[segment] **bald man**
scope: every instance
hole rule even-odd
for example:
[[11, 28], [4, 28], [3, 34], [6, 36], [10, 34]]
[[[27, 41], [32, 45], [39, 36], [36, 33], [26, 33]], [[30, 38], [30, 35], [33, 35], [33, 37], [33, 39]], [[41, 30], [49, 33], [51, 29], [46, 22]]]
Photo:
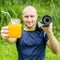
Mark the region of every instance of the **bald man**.
[[[52, 31], [52, 23], [47, 27], [41, 27], [41, 30], [37, 30], [35, 29], [36, 25], [36, 23], [38, 15], [36, 9], [32, 6], [28, 6], [25, 8], [24, 9], [22, 13], [22, 15], [24, 23], [24, 27], [22, 31], [22, 37], [17, 39], [18, 38], [12, 39], [14, 38], [9, 39], [8, 34], [9, 33], [5, 30], [8, 30], [8, 27], [2, 27], [2, 31], [3, 30], [5, 31], [1, 33], [2, 37], [6, 39], [7, 37], [8, 39], [8, 41], [11, 42], [16, 42], [16, 45], [18, 53], [18, 60], [44, 60], [45, 55], [46, 45], [48, 45], [48, 46], [52, 51], [53, 52], [56, 54], [59, 52], [59, 44]], [[44, 35], [44, 31], [46, 31], [45, 37]], [[4, 37], [3, 34], [6, 34]]]

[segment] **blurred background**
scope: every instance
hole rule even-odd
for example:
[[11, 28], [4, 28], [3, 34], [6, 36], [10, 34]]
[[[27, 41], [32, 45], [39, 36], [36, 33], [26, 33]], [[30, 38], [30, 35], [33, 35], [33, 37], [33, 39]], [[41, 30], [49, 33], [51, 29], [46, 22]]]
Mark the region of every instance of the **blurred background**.
[[[12, 18], [16, 18], [20, 19], [20, 21], [23, 25], [22, 16], [22, 11], [26, 6], [31, 5], [35, 7], [38, 13], [38, 20], [36, 21], [40, 21], [40, 20], [44, 15], [48, 15], [52, 17], [53, 29], [53, 31], [55, 35], [59, 42], [60, 42], [60, 0], [0, 0], [0, 29], [1, 31], [1, 27], [4, 26], [8, 25], [8, 24], [10, 21], [10, 19], [8, 15], [2, 13], [1, 11], [5, 11], [10, 13], [8, 14], [10, 14]], [[0, 35], [0, 60], [17, 60], [18, 56], [15, 43], [9, 43], [7, 42], [3, 39], [2, 38]], [[46, 51], [46, 55], [45, 60], [60, 60], [60, 53], [57, 55], [53, 54], [47, 47]]]

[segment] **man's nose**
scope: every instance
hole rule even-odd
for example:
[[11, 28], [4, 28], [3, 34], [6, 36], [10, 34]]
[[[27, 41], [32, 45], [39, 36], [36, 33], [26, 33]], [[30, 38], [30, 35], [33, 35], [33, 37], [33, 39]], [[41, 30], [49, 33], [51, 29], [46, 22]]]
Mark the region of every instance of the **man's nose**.
[[28, 20], [31, 21], [31, 17], [29, 17]]

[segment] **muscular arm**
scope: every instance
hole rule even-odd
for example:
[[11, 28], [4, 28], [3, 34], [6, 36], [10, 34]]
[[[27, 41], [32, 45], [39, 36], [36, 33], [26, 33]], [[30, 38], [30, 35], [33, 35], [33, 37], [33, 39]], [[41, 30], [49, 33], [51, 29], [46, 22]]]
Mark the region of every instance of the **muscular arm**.
[[53, 51], [56, 55], [59, 51], [59, 45], [58, 41], [55, 37], [53, 33], [54, 32], [50, 32], [48, 33], [47, 33], [49, 40], [47, 42], [48, 47], [52, 50], [52, 53]]
[[56, 54], [59, 52], [59, 45], [58, 41], [54, 35], [52, 31], [52, 23], [47, 27], [40, 27], [45, 31], [46, 31], [47, 34], [49, 39], [47, 42], [48, 47]]

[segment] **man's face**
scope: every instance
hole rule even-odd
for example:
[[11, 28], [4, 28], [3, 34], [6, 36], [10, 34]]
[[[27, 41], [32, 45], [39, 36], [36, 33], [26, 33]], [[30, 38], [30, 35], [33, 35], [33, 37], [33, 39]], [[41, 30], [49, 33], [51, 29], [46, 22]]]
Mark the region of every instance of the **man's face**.
[[31, 28], [35, 27], [37, 18], [37, 14], [35, 13], [34, 9], [30, 10], [26, 10], [23, 14], [23, 19], [24, 23], [27, 28]]

